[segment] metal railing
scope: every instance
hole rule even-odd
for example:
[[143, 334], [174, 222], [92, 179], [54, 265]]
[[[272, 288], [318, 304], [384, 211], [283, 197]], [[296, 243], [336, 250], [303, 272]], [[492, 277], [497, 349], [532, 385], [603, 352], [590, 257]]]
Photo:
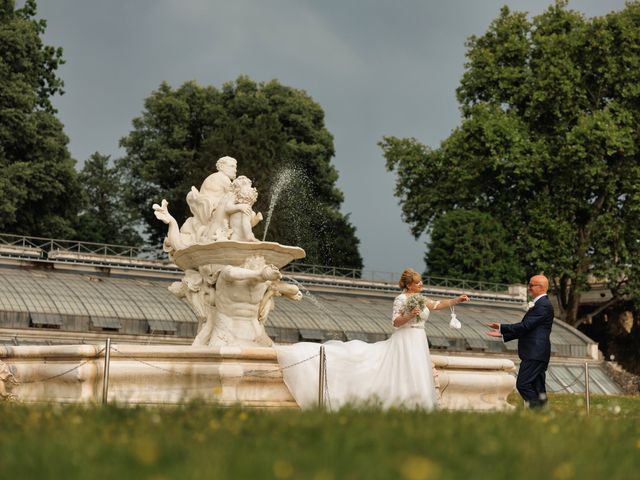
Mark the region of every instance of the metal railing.
[[[370, 281], [373, 283], [383, 283], [396, 285], [401, 273], [393, 272], [369, 271], [361, 269], [346, 268], [306, 264], [294, 262], [285, 266], [281, 269], [283, 272], [295, 274], [307, 274], [317, 276], [329, 276], [338, 278], [351, 279], [363, 281]], [[504, 293], [508, 292], [510, 285], [508, 284], [432, 276], [423, 276], [423, 282], [425, 287], [440, 287], [464, 290], [477, 290]]]
[[44, 252], [50, 252], [58, 250], [69, 252], [108, 256], [135, 258], [141, 258], [141, 255], [148, 254], [148, 248], [142, 247], [97, 243], [71, 240], [55, 239], [39, 237], [22, 236], [10, 234], [0, 234], [0, 247], [17, 247], [27, 249], [38, 249]]
[[105, 267], [115, 267], [126, 270], [135, 271], [155, 272], [163, 275], [179, 273], [180, 269], [167, 260], [158, 260], [159, 251], [149, 246], [130, 246], [38, 237], [22, 236], [10, 234], [0, 234], [0, 258], [45, 263], [65, 263], [80, 266]]

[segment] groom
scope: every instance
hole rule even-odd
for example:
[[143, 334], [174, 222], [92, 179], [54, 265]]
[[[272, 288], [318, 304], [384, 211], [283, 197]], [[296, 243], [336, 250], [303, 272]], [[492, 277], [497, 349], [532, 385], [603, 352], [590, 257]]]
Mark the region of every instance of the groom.
[[542, 275], [531, 276], [528, 286], [528, 291], [533, 300], [529, 305], [530, 307], [520, 323], [512, 324], [500, 324], [492, 322], [487, 324], [492, 330], [486, 334], [493, 337], [502, 337], [505, 342], [518, 338], [518, 353], [521, 361], [516, 383], [517, 390], [531, 408], [541, 407], [545, 405], [547, 401], [545, 382], [545, 373], [547, 369], [550, 357], [550, 336], [554, 315], [553, 307], [547, 296], [547, 292], [549, 284], [548, 279]]

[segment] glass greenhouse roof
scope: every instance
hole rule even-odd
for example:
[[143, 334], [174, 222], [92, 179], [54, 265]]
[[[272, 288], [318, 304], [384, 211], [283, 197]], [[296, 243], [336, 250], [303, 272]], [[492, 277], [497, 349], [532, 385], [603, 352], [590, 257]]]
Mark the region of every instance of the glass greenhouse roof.
[[[29, 315], [33, 322], [45, 325], [60, 325], [64, 317], [90, 317], [92, 325], [108, 328], [118, 328], [128, 320], [142, 320], [154, 324], [158, 330], [176, 331], [170, 322], [197, 323], [197, 319], [187, 303], [177, 298], [168, 291], [169, 281], [151, 280], [144, 278], [120, 278], [36, 269], [0, 268], [0, 312]], [[315, 288], [313, 292], [305, 291], [301, 302], [277, 297], [275, 309], [271, 312], [267, 321], [267, 331], [278, 342], [295, 342], [300, 340], [321, 341], [335, 338], [344, 340], [355, 339], [372, 342], [386, 338], [392, 333], [391, 314], [394, 295], [367, 295], [363, 292], [341, 291], [327, 292]], [[451, 351], [468, 351], [513, 354], [517, 351], [517, 341], [506, 343], [488, 336], [486, 322], [515, 323], [520, 321], [525, 312], [515, 304], [486, 303], [482, 304], [469, 303], [456, 306], [456, 313], [463, 326], [458, 330], [449, 328], [450, 313], [448, 309], [432, 313], [426, 326], [426, 332], [433, 348]], [[554, 356], [588, 358], [588, 346], [592, 341], [575, 329], [559, 322], [555, 322], [551, 337]]]
[[34, 318], [41, 314], [51, 318], [62, 316], [90, 316], [94, 325], [103, 324], [113, 327], [121, 321], [130, 319], [178, 321], [183, 322], [198, 322], [187, 304], [174, 296], [167, 290], [168, 282], [116, 278], [22, 269], [0, 269], [0, 311], [9, 312], [27, 312]]

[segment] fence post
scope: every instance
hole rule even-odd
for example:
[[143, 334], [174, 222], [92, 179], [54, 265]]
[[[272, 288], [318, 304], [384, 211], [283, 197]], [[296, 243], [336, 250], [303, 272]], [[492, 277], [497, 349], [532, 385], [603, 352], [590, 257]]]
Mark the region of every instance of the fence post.
[[325, 382], [326, 368], [324, 346], [322, 345], [320, 346], [319, 363], [319, 374], [318, 397], [318, 404], [320, 408], [324, 408], [324, 388]]
[[586, 413], [588, 417], [590, 414], [590, 407], [589, 376], [589, 369], [588, 362], [585, 362], [585, 397]]
[[111, 338], [107, 338], [106, 342], [105, 351], [105, 360], [104, 369], [103, 384], [102, 403], [105, 404], [107, 403], [108, 392], [109, 376], [110, 354], [111, 342]]

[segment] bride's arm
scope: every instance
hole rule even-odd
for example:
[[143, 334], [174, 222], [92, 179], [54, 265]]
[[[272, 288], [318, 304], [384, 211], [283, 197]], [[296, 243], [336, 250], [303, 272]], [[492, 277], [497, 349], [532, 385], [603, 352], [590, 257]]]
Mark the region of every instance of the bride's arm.
[[420, 309], [416, 308], [410, 312], [405, 312], [406, 301], [400, 296], [394, 300], [392, 315], [392, 323], [395, 328], [399, 327], [403, 325], [408, 322], [420, 313]]
[[395, 327], [399, 327], [405, 324], [420, 314], [420, 308], [416, 308], [411, 311], [405, 314], [401, 314], [393, 318], [393, 324]]
[[469, 301], [469, 297], [466, 295], [461, 295], [455, 298], [439, 301], [433, 301], [429, 300], [427, 303], [427, 308], [431, 311], [444, 309], [456, 305], [460, 303]]

